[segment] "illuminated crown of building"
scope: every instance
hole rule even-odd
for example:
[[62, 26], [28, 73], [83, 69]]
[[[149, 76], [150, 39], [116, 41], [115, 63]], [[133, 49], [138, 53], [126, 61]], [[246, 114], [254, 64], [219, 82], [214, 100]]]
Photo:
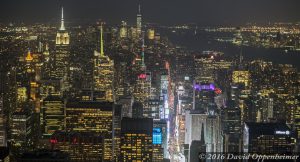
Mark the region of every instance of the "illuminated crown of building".
[[32, 55], [31, 54], [30, 50], [29, 50], [25, 59], [27, 61], [32, 61], [33, 59]]

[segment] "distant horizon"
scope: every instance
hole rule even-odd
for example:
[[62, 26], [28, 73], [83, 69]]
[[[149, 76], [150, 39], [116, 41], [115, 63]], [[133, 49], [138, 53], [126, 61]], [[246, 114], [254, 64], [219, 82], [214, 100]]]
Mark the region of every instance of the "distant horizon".
[[[165, 24], [153, 22], [143, 22], [143, 26], [148, 25], [154, 25], [171, 27], [176, 26], [191, 25], [189, 26], [195, 25], [199, 27], [197, 28], [206, 27], [220, 27], [218, 26], [227, 27], [245, 27], [251, 25], [265, 26], [272, 25], [276, 24], [276, 25], [280, 24], [281, 25], [300, 25], [300, 21], [294, 21], [292, 22], [268, 22], [264, 23], [260, 22], [249, 22], [241, 24], [207, 24], [207, 25], [194, 22], [183, 23]], [[121, 21], [118, 23], [111, 23], [99, 18], [100, 19], [90, 20], [85, 20], [83, 21], [79, 19], [74, 19], [65, 21], [66, 27], [67, 28], [68, 28], [68, 24], [85, 25], [91, 24], [89, 25], [96, 24], [99, 20], [103, 20], [108, 26], [121, 25]], [[49, 24], [55, 26], [55, 25], [59, 26], [60, 22], [58, 18], [57, 20], [50, 20], [47, 22], [40, 21], [36, 22], [24, 22], [20, 21], [2, 22], [0, 20], [0, 24], [5, 25], [11, 25], [9, 24], [16, 25], [22, 25], [20, 24], [28, 25], [45, 24]], [[129, 26], [136, 26], [135, 22], [130, 22], [123, 20], [123, 21], [127, 22], [128, 27]]]
[[[205, 26], [230, 25], [240, 25], [250, 23], [264, 24], [278, 22], [300, 22], [300, 15], [298, 12], [300, 4], [300, 0], [246, 0], [242, 1], [236, 0], [227, 0], [226, 2], [221, 0], [190, 0], [186, 1], [176, 0], [166, 0], [162, 1], [158, 0], [144, 0], [141, 2], [142, 8], [142, 22], [153, 22], [164, 25], [185, 24], [193, 22]], [[60, 7], [64, 5], [65, 11], [65, 19], [67, 23], [74, 20], [83, 20], [92, 21], [101, 18], [110, 24], [118, 24], [123, 20], [133, 25], [136, 21], [136, 15], [138, 11], [138, 0], [129, 1], [107, 0], [91, 0], [87, 1], [75, 0], [29, 0], [25, 1], [15, 0], [1, 0], [0, 5], [0, 22], [6, 22], [4, 23], [15, 22], [36, 23], [41, 23], [59, 20], [60, 11]]]

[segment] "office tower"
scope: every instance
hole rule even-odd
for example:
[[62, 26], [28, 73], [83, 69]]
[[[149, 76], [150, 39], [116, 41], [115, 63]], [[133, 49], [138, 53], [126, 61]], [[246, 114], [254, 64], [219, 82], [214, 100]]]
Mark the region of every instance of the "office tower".
[[127, 162], [142, 161], [146, 162], [150, 162], [152, 161], [153, 147], [152, 141], [153, 129], [153, 119], [147, 118], [123, 118], [121, 124], [121, 157], [120, 161]]
[[210, 103], [214, 103], [215, 91], [216, 88], [214, 84], [208, 83], [194, 83], [193, 98], [193, 110], [198, 110], [203, 112], [207, 112], [207, 108]]
[[[201, 134], [202, 126], [204, 126], [205, 127], [207, 116], [206, 114], [203, 114], [195, 112], [192, 112], [188, 110], [186, 111], [185, 120], [185, 125], [186, 131], [185, 136], [185, 140], [184, 145], [185, 143], [185, 149], [184, 153], [185, 157], [187, 160], [188, 161], [190, 153], [190, 148], [192, 141], [200, 141], [202, 136]], [[204, 128], [203, 128], [204, 130], [206, 129]], [[206, 132], [205, 130], [204, 133]]]
[[186, 120], [185, 127], [186, 125], [185, 144], [186, 146], [188, 151], [185, 152], [186, 159], [187, 157], [188, 159], [191, 147], [192, 141], [197, 141], [201, 140], [202, 125], [203, 127], [204, 125], [204, 134], [206, 147], [206, 151], [209, 152], [222, 152], [223, 150], [223, 140], [222, 133], [221, 120], [219, 115], [215, 112], [216, 107], [215, 105], [211, 105], [206, 109], [208, 109], [207, 113], [202, 113], [198, 111], [198, 112], [194, 110], [190, 111], [186, 111], [186, 116], [185, 122]]
[[147, 38], [150, 40], [154, 40], [155, 36], [155, 30], [153, 29], [148, 29], [147, 32]]
[[83, 132], [93, 132], [103, 136], [103, 161], [108, 161], [117, 160], [117, 157], [119, 157], [120, 149], [120, 144], [121, 110], [121, 105], [116, 105], [111, 102], [86, 102], [68, 101], [66, 105], [66, 131]]
[[51, 135], [50, 142], [52, 150], [59, 150], [69, 154], [70, 159], [74, 161], [103, 161], [103, 137], [100, 135], [95, 133], [89, 132], [76, 132], [56, 131], [55, 133]]
[[149, 99], [150, 99], [151, 91], [151, 73], [147, 72], [145, 73], [141, 73], [138, 77], [136, 85], [135, 84], [133, 95], [135, 100], [143, 103]]
[[168, 121], [163, 119], [159, 119], [157, 120], [153, 120], [153, 143], [155, 147], [159, 149], [159, 147], [164, 148], [160, 151], [162, 151], [163, 158], [168, 158], [169, 156], [168, 147], [169, 149], [168, 138]]
[[50, 63], [52, 63], [50, 55], [49, 48], [48, 44], [46, 44], [45, 50], [43, 52], [43, 64], [41, 68], [42, 68], [42, 79], [49, 78], [51, 77], [51, 70], [54, 68], [51, 66], [54, 66]]
[[30, 50], [29, 50], [26, 56], [25, 60], [26, 66], [25, 64], [26, 70], [26, 72], [29, 73], [33, 73], [34, 71], [33, 62], [33, 58], [31, 53]]
[[164, 157], [163, 152], [164, 154], [164, 150], [160, 145], [154, 144], [153, 145], [153, 151], [152, 158], [153, 156], [152, 161], [153, 162], [162, 162], [162, 161]]
[[137, 21], [136, 28], [137, 34], [137, 38], [139, 38], [141, 36], [142, 32], [142, 17], [141, 10], [141, 6], [139, 3], [138, 8]]
[[93, 71], [94, 85], [93, 90], [96, 91], [103, 93], [102, 95], [97, 97], [98, 99], [96, 100], [102, 100], [109, 101], [111, 102], [115, 100], [114, 95], [114, 61], [110, 59], [107, 55], [104, 54], [104, 50], [103, 33], [103, 28], [101, 23], [100, 30], [100, 52], [96, 51], [94, 51], [94, 67]]
[[238, 84], [239, 83], [243, 84], [246, 88], [250, 86], [250, 75], [249, 71], [233, 71], [232, 77], [232, 81], [234, 84]]
[[127, 38], [128, 36], [127, 22], [123, 21], [122, 20], [121, 29], [120, 27], [119, 37], [122, 38]]
[[223, 135], [222, 129], [222, 125], [221, 121], [220, 114], [218, 114], [217, 106], [213, 103], [212, 103], [208, 105], [207, 112], [206, 126], [205, 137], [207, 151], [212, 152], [223, 152], [223, 138], [222, 133]]
[[200, 55], [194, 58], [195, 62], [195, 68], [196, 72], [195, 81], [199, 83], [201, 82], [205, 82], [212, 83], [214, 82], [214, 55], [210, 55], [205, 53], [202, 55]]
[[43, 100], [42, 107], [40, 115], [40, 122], [42, 126], [42, 134], [44, 138], [49, 138], [55, 131], [60, 130], [64, 130], [65, 128], [65, 106], [64, 102], [62, 98], [58, 96], [49, 95], [48, 97]]
[[56, 36], [55, 53], [53, 60], [54, 60], [54, 69], [52, 74], [51, 74], [53, 78], [60, 79], [64, 79], [65, 82], [69, 69], [69, 54], [70, 56], [69, 49], [70, 37], [67, 30], [65, 29], [64, 22], [64, 18], [63, 9], [62, 7], [61, 16], [61, 25], [58, 31], [57, 32]]
[[222, 125], [224, 136], [224, 152], [241, 152], [241, 146], [242, 142], [241, 137], [242, 133], [241, 122], [241, 112], [239, 108], [234, 106], [235, 105], [231, 102], [230, 102], [227, 107], [221, 110]]
[[0, 99], [0, 147], [3, 147], [7, 146], [7, 137], [6, 133], [5, 120], [4, 111], [3, 102], [3, 98], [1, 94]]
[[206, 153], [206, 146], [204, 134], [204, 126], [202, 123], [201, 132], [201, 139], [199, 140], [193, 140], [190, 147], [190, 151], [189, 158], [190, 162], [199, 161], [199, 154], [202, 153]]
[[291, 130], [286, 124], [282, 123], [245, 123], [244, 127], [243, 136], [243, 151], [246, 153], [250, 153], [269, 154], [288, 154], [293, 152], [295, 147], [296, 141], [293, 134]]
[[31, 138], [33, 133], [32, 128], [32, 113], [28, 110], [20, 109], [22, 110], [13, 113], [12, 116], [11, 134], [10, 136], [11, 140], [11, 144], [13, 148], [13, 150], [12, 151], [17, 154], [19, 154], [23, 152], [32, 145], [32, 140]]
[[132, 108], [132, 118], [143, 118], [143, 104], [140, 102], [137, 101], [133, 103]]
[[132, 117], [133, 113], [133, 97], [131, 96], [126, 96], [128, 97], [123, 97], [119, 98], [118, 102], [117, 100], [117, 104], [123, 105], [122, 106], [122, 118], [125, 117]]
[[162, 102], [160, 99], [152, 99], [145, 101], [143, 108], [143, 116], [146, 118], [160, 119], [161, 118], [160, 115], [161, 115], [160, 113]]

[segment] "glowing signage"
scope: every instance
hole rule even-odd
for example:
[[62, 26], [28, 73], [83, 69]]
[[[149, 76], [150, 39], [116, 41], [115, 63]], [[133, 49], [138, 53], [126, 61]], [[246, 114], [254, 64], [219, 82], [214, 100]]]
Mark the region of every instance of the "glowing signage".
[[137, 77], [140, 79], [146, 79], [147, 75], [145, 74], [141, 74]]
[[214, 90], [216, 94], [221, 94], [222, 92], [223, 91], [219, 88], [215, 88], [215, 90]]
[[275, 131], [275, 134], [280, 135], [290, 135], [290, 131]]
[[162, 144], [162, 132], [161, 128], [153, 128], [153, 144]]
[[195, 90], [200, 90], [198, 91], [205, 90], [209, 90], [214, 91], [215, 89], [215, 88], [214, 84], [201, 84], [203, 85], [199, 84], [195, 84], [194, 87]]

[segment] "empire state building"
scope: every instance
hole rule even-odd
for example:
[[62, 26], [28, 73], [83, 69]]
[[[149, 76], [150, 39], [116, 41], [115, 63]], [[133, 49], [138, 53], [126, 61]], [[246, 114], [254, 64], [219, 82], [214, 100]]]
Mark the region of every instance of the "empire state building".
[[61, 16], [61, 25], [56, 35], [55, 56], [54, 54], [54, 69], [52, 75], [53, 78], [58, 79], [65, 79], [67, 75], [69, 66], [69, 46], [70, 38], [69, 34], [66, 30], [64, 24], [64, 18], [63, 9], [62, 7]]

